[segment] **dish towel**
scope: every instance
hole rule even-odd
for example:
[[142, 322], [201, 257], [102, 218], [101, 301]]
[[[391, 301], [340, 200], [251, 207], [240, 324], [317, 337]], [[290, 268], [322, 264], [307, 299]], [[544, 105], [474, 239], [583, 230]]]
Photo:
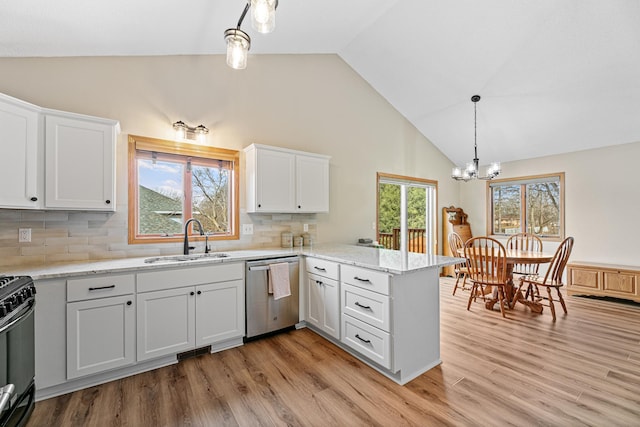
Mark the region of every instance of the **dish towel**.
[[274, 295], [274, 301], [291, 295], [289, 276], [289, 263], [276, 263], [269, 265], [268, 292]]

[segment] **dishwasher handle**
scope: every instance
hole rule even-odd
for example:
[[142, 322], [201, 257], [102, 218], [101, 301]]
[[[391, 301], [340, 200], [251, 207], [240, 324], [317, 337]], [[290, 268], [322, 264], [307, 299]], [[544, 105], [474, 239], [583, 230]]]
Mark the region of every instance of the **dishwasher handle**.
[[[251, 271], [265, 271], [269, 270], [269, 264], [265, 264], [267, 265], [249, 266], [248, 265], [248, 270]], [[297, 264], [300, 262], [297, 260], [293, 261], [286, 262], [289, 264]], [[274, 264], [276, 263], [272, 263], [270, 264]]]

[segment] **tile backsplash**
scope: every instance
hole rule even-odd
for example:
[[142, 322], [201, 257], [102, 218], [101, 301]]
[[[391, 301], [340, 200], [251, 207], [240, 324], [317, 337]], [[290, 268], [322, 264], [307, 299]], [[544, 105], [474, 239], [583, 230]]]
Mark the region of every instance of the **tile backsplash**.
[[[32, 266], [39, 267], [62, 262], [75, 262], [179, 254], [182, 250], [182, 243], [146, 244], [129, 245], [127, 241], [128, 223], [126, 209], [113, 213], [62, 211], [37, 211], [0, 209], [0, 272], [12, 267]], [[303, 233], [303, 224], [309, 224], [308, 232], [312, 237], [313, 241], [317, 241], [317, 231], [315, 214], [247, 214], [241, 211], [240, 224], [253, 224], [253, 235], [241, 235], [239, 240], [223, 241], [209, 241], [213, 251], [280, 247], [282, 231], [290, 231], [297, 237]], [[19, 231], [22, 227], [31, 229], [31, 242], [19, 243]], [[195, 252], [203, 251], [204, 242], [195, 242]]]

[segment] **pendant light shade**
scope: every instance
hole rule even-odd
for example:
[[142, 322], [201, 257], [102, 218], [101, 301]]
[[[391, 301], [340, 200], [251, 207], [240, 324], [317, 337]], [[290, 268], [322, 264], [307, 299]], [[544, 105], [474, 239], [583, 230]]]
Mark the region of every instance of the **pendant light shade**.
[[248, 52], [251, 44], [250, 37], [243, 31], [238, 28], [234, 29], [229, 29], [225, 31], [225, 39], [227, 43], [227, 52], [226, 61], [228, 66], [235, 69], [245, 69], [247, 65]]
[[257, 31], [261, 33], [269, 33], [273, 31], [275, 27], [275, 12], [278, 2], [277, 0], [251, 0], [251, 7], [250, 5], [252, 27]]

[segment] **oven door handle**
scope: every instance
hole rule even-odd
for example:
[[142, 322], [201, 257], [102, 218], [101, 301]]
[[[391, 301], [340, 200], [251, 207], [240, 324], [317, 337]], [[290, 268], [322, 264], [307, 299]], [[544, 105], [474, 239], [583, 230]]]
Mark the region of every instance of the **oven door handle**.
[[24, 308], [22, 313], [16, 318], [11, 320], [12, 321], [5, 325], [0, 328], [0, 334], [4, 333], [6, 331], [22, 320], [22, 319], [26, 317], [33, 311], [33, 307], [35, 306], [35, 300], [32, 300], [27, 307]]
[[8, 384], [1, 388], [0, 389], [0, 413], [4, 411], [5, 407], [10, 400], [11, 396], [14, 392], [15, 388], [15, 384]]

